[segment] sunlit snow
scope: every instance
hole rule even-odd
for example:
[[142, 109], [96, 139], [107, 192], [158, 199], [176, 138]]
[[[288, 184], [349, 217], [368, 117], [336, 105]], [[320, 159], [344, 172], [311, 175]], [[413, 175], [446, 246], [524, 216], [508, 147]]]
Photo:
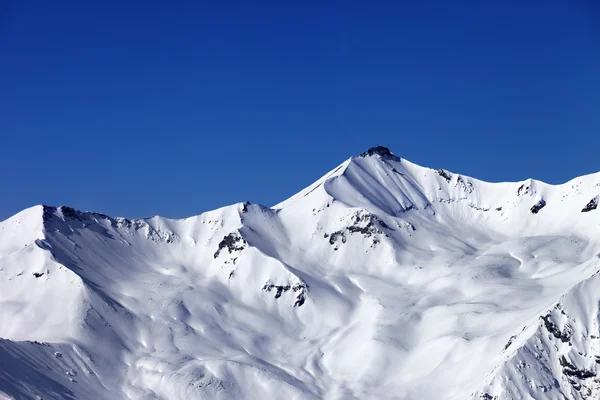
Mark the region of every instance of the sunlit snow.
[[341, 164], [305, 190], [271, 208], [245, 202], [181, 220], [156, 217], [135, 221], [61, 207], [34, 206], [0, 223], [0, 398], [31, 399], [466, 399], [600, 399], [600, 320], [600, 210], [596, 210], [600, 188], [600, 173], [581, 177], [557, 186], [533, 180], [514, 183], [488, 183], [447, 171], [420, 167], [377, 147]]

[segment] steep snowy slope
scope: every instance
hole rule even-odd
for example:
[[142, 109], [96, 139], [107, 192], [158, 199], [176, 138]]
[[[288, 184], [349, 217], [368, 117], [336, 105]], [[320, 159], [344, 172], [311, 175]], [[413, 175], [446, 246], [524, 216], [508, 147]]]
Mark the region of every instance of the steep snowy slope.
[[9, 398], [80, 399], [193, 399], [197, 398], [366, 399], [490, 399], [597, 398], [599, 394], [600, 330], [598, 321], [600, 254], [600, 174], [589, 175], [555, 186], [532, 180], [515, 183], [488, 183], [454, 173], [420, 167], [377, 147], [350, 159], [301, 192], [271, 208], [245, 202], [179, 221], [158, 217], [134, 221], [62, 207], [36, 206], [0, 223], [0, 392]]

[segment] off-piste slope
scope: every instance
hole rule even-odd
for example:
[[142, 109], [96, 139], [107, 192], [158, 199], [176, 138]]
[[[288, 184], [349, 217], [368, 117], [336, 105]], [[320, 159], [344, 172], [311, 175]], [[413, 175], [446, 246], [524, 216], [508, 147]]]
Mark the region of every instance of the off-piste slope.
[[34, 206], [0, 223], [0, 391], [10, 398], [77, 399], [228, 399], [232, 398], [331, 399], [546, 399], [590, 399], [599, 396], [600, 330], [598, 320], [600, 253], [600, 174], [584, 176], [555, 187], [535, 180], [512, 183], [488, 183], [444, 170], [424, 168], [397, 157], [384, 147], [377, 147], [349, 159], [303, 191], [271, 208], [245, 202], [181, 220], [156, 217], [132, 221], [63, 207]]

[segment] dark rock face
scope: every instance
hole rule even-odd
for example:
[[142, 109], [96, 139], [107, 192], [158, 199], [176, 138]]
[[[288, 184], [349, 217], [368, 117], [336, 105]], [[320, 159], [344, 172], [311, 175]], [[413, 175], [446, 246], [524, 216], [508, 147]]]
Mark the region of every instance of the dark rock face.
[[460, 187], [464, 192], [468, 193], [472, 193], [474, 190], [473, 184], [470, 182], [464, 179], [460, 176], [458, 176], [457, 181], [455, 187]]
[[308, 290], [308, 285], [304, 284], [305, 285], [297, 285], [292, 288], [295, 293], [297, 293], [296, 300], [294, 304], [294, 307], [299, 307], [303, 305], [305, 303], [306, 299], [306, 294]]
[[56, 210], [56, 208], [51, 206], [43, 205], [43, 220], [44, 222], [48, 222], [53, 216]]
[[242, 208], [242, 213], [244, 213], [248, 212], [248, 207], [252, 205], [252, 203], [248, 201], [247, 201], [243, 203]]
[[546, 206], [546, 201], [542, 199], [532, 206], [530, 210], [532, 214], [537, 214], [542, 208]]
[[263, 290], [267, 292], [271, 292], [272, 290], [276, 290], [275, 299], [276, 299], [280, 298], [283, 292], [286, 292], [290, 290], [291, 286], [288, 284], [284, 286], [277, 285], [271, 284], [266, 284], [263, 288]]
[[344, 232], [342, 231], [338, 231], [334, 232], [330, 235], [328, 235], [329, 239], [329, 243], [334, 246], [338, 239], [341, 239], [342, 244], [343, 243], [346, 243], [346, 236]]
[[569, 377], [573, 377], [579, 379], [586, 379], [591, 378], [596, 376], [595, 372], [583, 369], [578, 368], [567, 360], [563, 354], [559, 360], [560, 364], [563, 368], [563, 374]]
[[[347, 242], [347, 234], [359, 234], [366, 238], [371, 238], [373, 242], [372, 247], [381, 242], [377, 236], [382, 235], [389, 236], [382, 229], [390, 231], [395, 231], [383, 221], [373, 214], [364, 212], [356, 212], [352, 217], [352, 224], [345, 228], [334, 232], [330, 234], [325, 233], [324, 237], [329, 239], [329, 243], [334, 246], [334, 250], [338, 250], [338, 240], [343, 244]], [[410, 226], [415, 230], [414, 227]]]
[[305, 303], [308, 290], [308, 286], [304, 283], [300, 283], [293, 286], [289, 284], [283, 285], [276, 285], [268, 282], [263, 286], [263, 291], [269, 293], [275, 290], [275, 299], [279, 299], [283, 293], [287, 292], [291, 289], [296, 295], [296, 300], [293, 306], [296, 307], [300, 307]]
[[594, 197], [581, 211], [582, 212], [588, 212], [597, 209], [598, 205], [598, 197]]
[[450, 182], [452, 178], [452, 175], [447, 171], [443, 169], [439, 169], [435, 172], [443, 178], [448, 182]]
[[517, 196], [522, 196], [526, 194], [531, 194], [529, 185], [522, 184], [518, 189], [517, 192]]
[[232, 232], [223, 238], [223, 239], [219, 244], [218, 250], [214, 254], [215, 260], [219, 255], [223, 249], [227, 249], [231, 255], [234, 251], [242, 251], [246, 246], [246, 241], [242, 238], [238, 232]]
[[513, 342], [516, 338], [517, 337], [513, 335], [513, 336], [510, 337], [508, 341], [504, 347], [504, 350], [506, 350], [511, 346]]
[[391, 151], [387, 148], [383, 146], [375, 146], [360, 154], [361, 157], [371, 156], [374, 155], [378, 155], [384, 157], [395, 157]]
[[76, 210], [70, 207], [64, 206], [59, 207], [59, 209], [62, 213], [62, 214], [65, 219], [73, 219], [81, 221], [85, 220], [84, 219], [83, 215]]
[[562, 331], [552, 322], [550, 313], [546, 315], [540, 317], [544, 323], [545, 328], [556, 338], [560, 340], [565, 343], [570, 343], [571, 333], [568, 328]]
[[99, 220], [106, 220], [112, 223], [114, 219], [105, 214], [100, 213], [83, 211], [77, 210], [71, 207], [65, 206], [61, 206], [57, 208], [45, 206], [44, 211], [46, 214], [46, 208], [51, 209], [51, 213], [57, 210], [61, 212], [63, 217], [65, 221], [69, 220], [86, 221], [94, 220], [96, 222]]
[[[375, 222], [379, 224], [383, 228], [390, 229], [384, 222], [380, 220], [376, 217], [372, 215], [362, 215], [360, 216], [355, 216], [354, 224], [347, 228], [350, 233], [359, 233], [366, 237], [369, 237], [373, 235], [379, 233], [383, 232], [376, 227]], [[357, 225], [361, 222], [367, 222], [364, 226]]]

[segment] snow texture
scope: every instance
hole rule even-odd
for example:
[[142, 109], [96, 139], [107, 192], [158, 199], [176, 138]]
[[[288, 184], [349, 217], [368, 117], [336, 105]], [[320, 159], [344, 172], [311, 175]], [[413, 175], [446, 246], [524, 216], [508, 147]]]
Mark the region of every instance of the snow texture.
[[0, 223], [0, 399], [470, 399], [600, 399], [600, 212], [597, 208], [600, 174], [587, 175], [556, 186], [533, 180], [514, 183], [488, 183], [441, 169], [423, 168], [398, 157], [382, 146], [349, 159], [303, 191], [271, 208], [245, 202], [181, 220], [158, 217], [130, 220], [63, 207], [35, 206]]

